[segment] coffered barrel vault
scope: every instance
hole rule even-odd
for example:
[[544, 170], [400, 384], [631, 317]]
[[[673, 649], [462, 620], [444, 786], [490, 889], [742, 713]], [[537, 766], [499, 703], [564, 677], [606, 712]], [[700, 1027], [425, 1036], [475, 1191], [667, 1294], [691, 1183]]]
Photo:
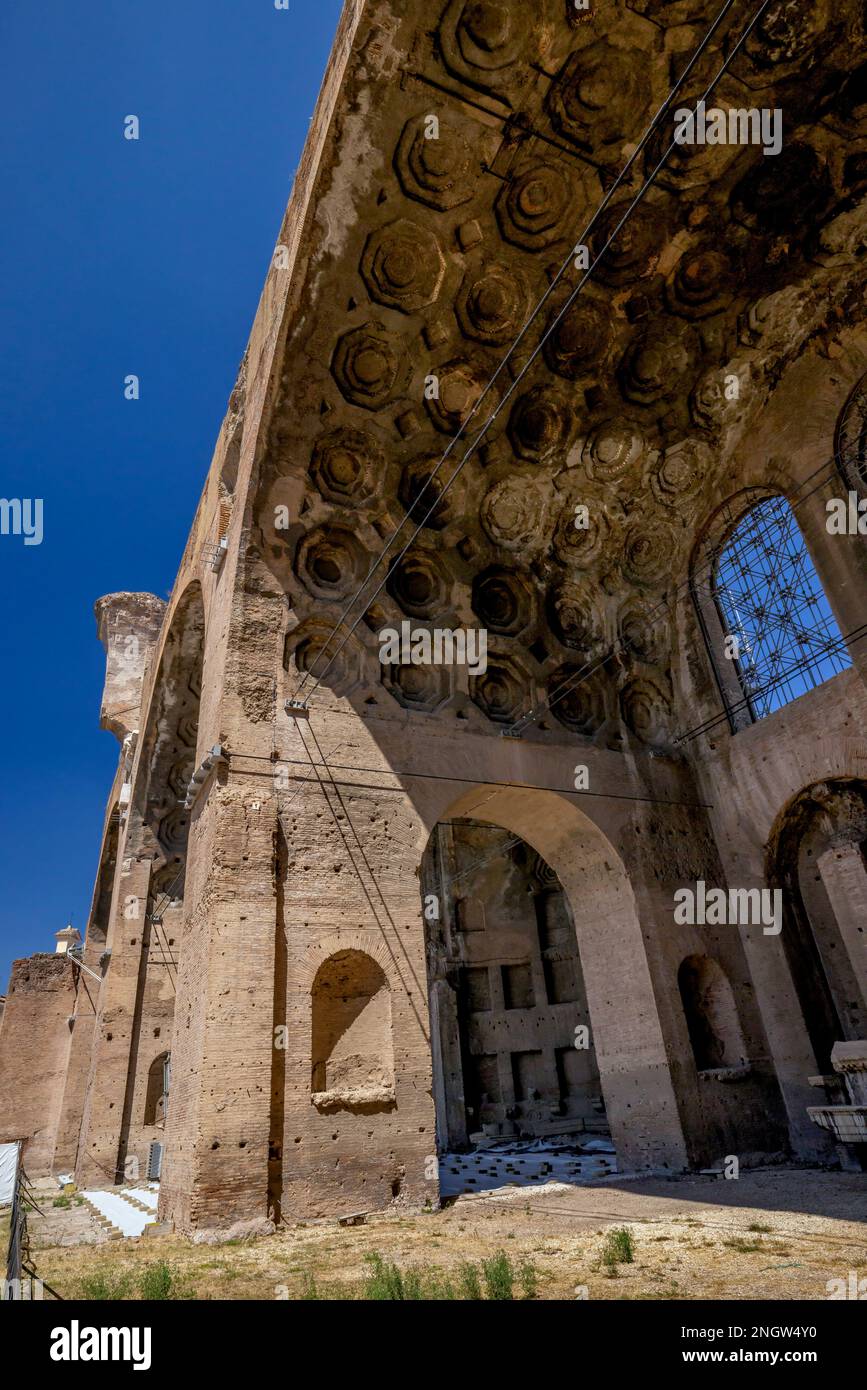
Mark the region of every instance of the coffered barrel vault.
[[[171, 600], [144, 675], [135, 748], [127, 746], [111, 801], [131, 806], [108, 836], [91, 935], [110, 919], [89, 1048], [69, 1051], [89, 1079], [66, 1087], [59, 1133], [78, 1135], [77, 1171], [146, 1161], [146, 1077], [171, 1042], [160, 1208], [181, 1229], [254, 1229], [269, 1221], [436, 1200], [441, 1155], [485, 1138], [610, 1133], [621, 1169], [674, 1172], [724, 1161], [835, 1160], [834, 1146], [806, 1114], [835, 1042], [862, 1038], [867, 969], [850, 905], [867, 881], [863, 809], [867, 788], [864, 536], [828, 530], [827, 502], [864, 493], [865, 268], [867, 145], [863, 98], [867, 35], [857, 0], [772, 1], [741, 44], [757, 6], [736, 0], [647, 141], [643, 134], [705, 39], [719, 7], [704, 0], [518, 4], [489, 0], [354, 0], [345, 7], [271, 268]], [[759, 592], [752, 613], [773, 680], [800, 680], [798, 699], [760, 704], [719, 594], [722, 557], [752, 507], [781, 498], [826, 606], [806, 616], [784, 597], [779, 641]], [[706, 107], [780, 116], [783, 146], [768, 154], [760, 141], [673, 143], [679, 108], [692, 107], [725, 64]], [[779, 893], [779, 925], [675, 914], [679, 893]], [[485, 637], [473, 660], [415, 660], [436, 635]], [[831, 677], [800, 657], [818, 643], [838, 657]], [[127, 931], [130, 900], [141, 900], [144, 931]], [[215, 744], [221, 757], [185, 797]], [[156, 998], [172, 1026], [156, 1039]], [[111, 1066], [112, 1094], [97, 1092], [102, 1066]], [[164, 903], [175, 863], [183, 890]]]

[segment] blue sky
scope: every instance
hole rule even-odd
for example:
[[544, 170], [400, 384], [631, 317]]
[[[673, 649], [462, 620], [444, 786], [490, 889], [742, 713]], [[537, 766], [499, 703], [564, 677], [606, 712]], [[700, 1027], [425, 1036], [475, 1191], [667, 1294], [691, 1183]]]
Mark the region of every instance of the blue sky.
[[[96, 597], [117, 590], [170, 591], [263, 283], [342, 7], [341, 0], [292, 0], [289, 11], [276, 11], [272, 0], [178, 0], [132, 4], [125, 0], [5, 0], [0, 15], [2, 146], [0, 169], [6, 214], [0, 222], [0, 497], [43, 499], [43, 544], [24, 546], [22, 536], [0, 535], [0, 725], [3, 741], [0, 769], [0, 993], [5, 989], [12, 958], [54, 948], [54, 934], [70, 917], [84, 929], [97, 862], [102, 815], [119, 750], [114, 736], [97, 728], [104, 665], [92, 611]], [[129, 372], [141, 376], [141, 400], [124, 401], [123, 380]], [[124, 117], [140, 118], [140, 141], [123, 139]]]

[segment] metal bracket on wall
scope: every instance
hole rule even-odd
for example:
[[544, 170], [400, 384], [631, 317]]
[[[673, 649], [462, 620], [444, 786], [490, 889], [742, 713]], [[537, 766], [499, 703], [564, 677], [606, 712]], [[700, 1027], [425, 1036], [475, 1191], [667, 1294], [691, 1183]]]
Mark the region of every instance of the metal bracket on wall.
[[101, 984], [103, 977], [95, 972], [75, 955], [71, 952], [67, 952], [67, 956], [69, 960], [85, 973]]
[[202, 559], [214, 573], [219, 573], [226, 557], [228, 546], [228, 536], [222, 536], [217, 543], [205, 543], [202, 547]]

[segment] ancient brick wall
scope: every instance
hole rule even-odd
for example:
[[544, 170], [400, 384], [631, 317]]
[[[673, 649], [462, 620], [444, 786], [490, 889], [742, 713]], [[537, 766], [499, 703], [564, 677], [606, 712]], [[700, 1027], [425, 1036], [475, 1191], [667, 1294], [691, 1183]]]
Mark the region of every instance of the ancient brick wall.
[[[124, 811], [98, 928], [112, 950], [98, 997], [78, 1150], [81, 1176], [110, 1178], [158, 1132], [167, 1141], [160, 1209], [183, 1230], [437, 1199], [436, 1131], [466, 1125], [462, 1056], [496, 1057], [516, 1112], [555, 1084], [559, 1022], [530, 1008], [530, 986], [577, 960], [571, 989], [592, 1033], [586, 1068], [568, 1063], [582, 1120], [597, 1079], [622, 1165], [674, 1171], [725, 1156], [823, 1155], [826, 1141], [805, 1116], [816, 1055], [801, 967], [784, 941], [753, 926], [675, 922], [674, 894], [699, 882], [748, 890], [774, 884], [782, 823], [812, 786], [865, 779], [865, 643], [851, 642], [852, 668], [754, 724], [725, 705], [743, 692], [707, 634], [708, 562], [744, 495], [788, 498], [842, 634], [863, 620], [867, 559], [858, 537], [830, 537], [824, 506], [843, 485], [836, 443], [859, 448], [858, 389], [866, 374], [863, 178], [855, 71], [866, 46], [857, 4], [773, 9], [727, 72], [718, 99], [786, 109], [786, 145], [779, 155], [728, 143], [679, 146], [609, 247], [607, 241], [671, 134], [672, 112], [587, 234], [598, 268], [567, 314], [579, 239], [706, 27], [707, 6], [643, 1], [582, 11], [556, 0], [534, 6], [370, 0], [347, 4], [251, 337], [165, 618], [139, 603], [154, 651], [140, 674], [122, 663], [133, 615], [105, 611], [110, 642], [105, 720], [114, 727], [128, 688], [142, 689], [138, 741], [127, 745]], [[561, 888], [577, 949], [473, 956], [459, 921], [458, 971], [483, 966], [503, 996], [503, 1046], [496, 1050], [478, 1018], [463, 1046], [421, 914], [431, 838], [463, 819], [518, 837], [549, 866]], [[836, 992], [866, 975], [852, 914], [829, 906], [861, 870], [851, 843], [840, 866], [808, 835], [785, 863], [818, 854], [828, 882], [801, 894], [826, 951], [848, 942]], [[485, 669], [383, 654], [384, 632], [483, 630], [489, 642]], [[500, 409], [464, 468], [432, 474], [495, 372], [488, 403]], [[173, 1079], [166, 1120], [150, 1122], [152, 1067], [170, 1046]], [[552, 1032], [541, 1077], [513, 1012]], [[62, 1152], [70, 1153], [82, 1076], [74, 1063]], [[188, 799], [189, 776], [215, 744], [223, 758]], [[728, 32], [684, 96], [732, 50]], [[505, 369], [499, 369], [534, 304], [540, 313]], [[408, 550], [381, 556], [397, 525]], [[351, 605], [377, 556], [376, 581]]]
[[40, 954], [14, 962], [0, 1030], [0, 1137], [4, 1141], [24, 1139], [23, 1162], [29, 1174], [38, 1177], [53, 1172], [55, 1140], [65, 1085], [71, 1034], [70, 1018], [76, 1011], [79, 989], [76, 969], [63, 954]]

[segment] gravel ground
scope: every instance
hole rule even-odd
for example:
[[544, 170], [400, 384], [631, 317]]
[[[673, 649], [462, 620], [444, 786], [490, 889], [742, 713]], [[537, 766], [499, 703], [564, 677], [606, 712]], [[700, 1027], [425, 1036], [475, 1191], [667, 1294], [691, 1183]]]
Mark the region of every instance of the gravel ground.
[[[358, 1297], [374, 1251], [404, 1270], [414, 1267], [454, 1277], [463, 1262], [479, 1263], [504, 1249], [516, 1267], [524, 1263], [535, 1267], [539, 1299], [825, 1299], [830, 1278], [867, 1277], [867, 1175], [778, 1168], [744, 1173], [737, 1181], [697, 1177], [672, 1180], [612, 1181], [590, 1188], [551, 1183], [539, 1189], [507, 1189], [459, 1198], [441, 1211], [372, 1213], [364, 1225], [342, 1228], [332, 1221], [283, 1227], [273, 1235], [221, 1246], [197, 1246], [175, 1235], [112, 1241], [94, 1250], [53, 1244], [50, 1214], [35, 1237], [38, 1273], [65, 1297], [81, 1297], [94, 1274], [105, 1274], [111, 1288], [135, 1298], [143, 1268], [166, 1260], [182, 1296], [208, 1299], [299, 1298], [310, 1274], [322, 1294]], [[634, 1261], [617, 1265], [613, 1274], [600, 1258], [610, 1228], [628, 1227], [634, 1242]]]

